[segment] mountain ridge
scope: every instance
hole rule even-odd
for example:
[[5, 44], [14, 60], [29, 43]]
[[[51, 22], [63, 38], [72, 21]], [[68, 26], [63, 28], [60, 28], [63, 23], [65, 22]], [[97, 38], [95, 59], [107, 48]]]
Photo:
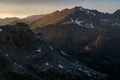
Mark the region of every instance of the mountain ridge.
[[[69, 14], [70, 15], [76, 11], [78, 12], [79, 10], [85, 13], [90, 14], [89, 16], [88, 15], [88, 20], [91, 20], [90, 19], [90, 15], [91, 15], [92, 18], [92, 15], [97, 16], [99, 15], [99, 22], [98, 20], [96, 24], [99, 24], [97, 23], [101, 22], [101, 20], [105, 18], [107, 14], [111, 16], [112, 14], [113, 16], [115, 12], [120, 10], [117, 10], [113, 13], [103, 13], [96, 10], [88, 9], [86, 9], [82, 7], [76, 7], [69, 9], [67, 8], [60, 11], [56, 11], [47, 15], [42, 18], [32, 22], [30, 25], [34, 28], [36, 25], [36, 27], [40, 27], [44, 26], [45, 23], [46, 27], [48, 25], [54, 24], [54, 22], [56, 19], [58, 19], [58, 22], [56, 21], [55, 23], [57, 23], [65, 21], [61, 19], [59, 22], [59, 18], [64, 12], [64, 16], [65, 14], [66, 16], [67, 17], [63, 16], [63, 19], [67, 18], [68, 16], [69, 18]], [[80, 22], [76, 20], [76, 24], [79, 24]], [[58, 15], [59, 15], [58, 18], [54, 17]], [[89, 21], [89, 25], [91, 25], [90, 21]], [[69, 21], [72, 19], [67, 20]], [[95, 21], [97, 20], [92, 20]], [[53, 19], [52, 17], [53, 15]], [[81, 14], [82, 16], [82, 13]], [[48, 21], [49, 20], [51, 21]]]
[[[86, 51], [85, 49], [88, 49], [88, 45], [91, 50], [90, 51], [99, 53], [104, 55], [104, 52], [105, 52], [107, 56], [109, 56], [112, 58], [113, 55], [116, 56], [115, 60], [118, 59], [117, 61], [119, 61], [118, 56], [117, 56], [120, 51], [119, 50], [120, 45], [116, 45], [119, 43], [119, 37], [120, 37], [119, 33], [120, 27], [119, 23], [120, 21], [116, 19], [119, 19], [119, 17], [115, 18], [114, 13], [112, 14], [105, 13], [101, 13], [95, 10], [83, 9], [85, 8], [79, 7], [74, 7], [76, 8], [69, 9], [65, 9], [61, 11], [57, 11], [48, 15], [44, 16], [43, 18], [39, 19], [33, 23], [33, 27], [31, 24], [31, 29], [37, 34], [42, 33], [47, 41], [53, 45], [54, 45], [69, 54], [73, 54]], [[63, 15], [61, 14], [65, 13], [67, 14], [64, 14], [63, 19], [61, 19], [57, 21], [57, 19], [59, 19], [58, 15]], [[104, 34], [104, 37], [100, 38], [102, 35], [99, 34]], [[53, 20], [53, 19], [56, 21], [52, 22], [48, 22]], [[112, 46], [114, 46], [114, 49], [112, 49]], [[116, 52], [116, 54], [113, 54], [113, 52]], [[106, 48], [104, 47], [105, 45], [106, 47]], [[103, 54], [102, 51], [104, 51]], [[111, 53], [109, 54], [106, 53]], [[43, 23], [45, 24], [42, 24]], [[108, 48], [110, 49], [107, 49]]]

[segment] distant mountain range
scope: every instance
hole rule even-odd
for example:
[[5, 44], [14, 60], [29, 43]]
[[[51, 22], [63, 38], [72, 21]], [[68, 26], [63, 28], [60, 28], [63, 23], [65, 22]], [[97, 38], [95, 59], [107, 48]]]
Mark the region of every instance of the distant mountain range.
[[19, 22], [24, 22], [28, 24], [29, 24], [34, 21], [38, 19], [43, 17], [44, 16], [46, 15], [31, 15], [33, 16], [29, 16], [27, 17], [22, 19], [15, 17], [8, 18], [0, 19], [0, 26], [6, 25], [9, 24], [15, 24]]
[[96, 10], [84, 9], [86, 8], [80, 7], [75, 7], [71, 9], [65, 9], [60, 11], [56, 11], [52, 13], [44, 15], [37, 15], [29, 16], [25, 18], [21, 19], [17, 18], [10, 18], [0, 19], [0, 75], [0, 80], [56, 80], [120, 80], [120, 10], [118, 10], [111, 14], [107, 13], [103, 13]]
[[2, 25], [0, 26], [9, 24], [14, 21], [19, 20], [19, 18], [14, 17], [10, 18], [0, 19], [0, 25]]

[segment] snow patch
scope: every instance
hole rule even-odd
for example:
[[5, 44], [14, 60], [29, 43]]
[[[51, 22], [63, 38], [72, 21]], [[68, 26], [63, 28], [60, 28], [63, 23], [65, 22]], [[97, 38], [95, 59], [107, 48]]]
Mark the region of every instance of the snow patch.
[[90, 14], [90, 11], [88, 10], [85, 11], [87, 12], [85, 13]]
[[41, 36], [36, 36], [37, 39], [44, 40]]
[[109, 22], [108, 21], [110, 20], [106, 19], [101, 19], [101, 21]]
[[50, 63], [46, 62], [45, 65], [48, 66], [49, 64]]
[[59, 64], [58, 67], [63, 69], [65, 67], [63, 65]]
[[81, 21], [77, 19], [73, 22], [76, 24], [80, 26], [83, 24], [80, 24], [84, 22], [85, 21]]
[[41, 52], [42, 50], [40, 46], [36, 51], [37, 52]]
[[9, 56], [7, 53], [6, 56]]
[[78, 70], [82, 71], [82, 68], [78, 68]]
[[0, 32], [4, 31], [2, 30], [4, 29], [0, 29]]
[[93, 26], [92, 22], [90, 23], [86, 23], [84, 26], [83, 23], [85, 22], [77, 19], [74, 21], [71, 17], [71, 22], [80, 26], [83, 26], [87, 28], [93, 29], [94, 28], [94, 24]]
[[49, 46], [49, 49], [53, 50], [54, 48], [51, 46]]
[[75, 22], [74, 21], [71, 17], [71, 22]]
[[84, 26], [81, 24], [85, 21], [77, 20], [79, 19], [73, 20], [71, 17], [71, 22], [80, 26]]
[[91, 72], [86, 70], [81, 69], [83, 68], [78, 68], [78, 70], [83, 72], [87, 74], [89, 77], [92, 76]]
[[86, 10], [86, 12], [89, 16], [91, 14], [95, 16], [96, 16], [96, 14], [88, 10]]
[[84, 71], [89, 77], [93, 75], [89, 72], [91, 71]]
[[80, 11], [84, 11], [84, 8], [80, 7]]
[[68, 56], [65, 52], [61, 51], [61, 55], [62, 54], [66, 56]]
[[17, 65], [17, 63], [14, 63], [14, 65]]
[[22, 66], [23, 65], [19, 65], [20, 69]]
[[93, 24], [91, 22], [90, 27], [93, 29], [94, 28]]
[[85, 27], [91, 29], [95, 28], [93, 24], [92, 23], [90, 24], [85, 24]]
[[96, 16], [96, 14], [92, 12], [90, 13], [95, 16]]

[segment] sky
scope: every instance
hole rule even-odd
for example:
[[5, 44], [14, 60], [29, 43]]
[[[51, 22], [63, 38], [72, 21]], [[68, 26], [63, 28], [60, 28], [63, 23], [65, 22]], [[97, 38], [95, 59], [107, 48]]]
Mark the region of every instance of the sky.
[[11, 17], [16, 17], [23, 18], [27, 16], [32, 15], [47, 14], [53, 12], [57, 10], [61, 10], [65, 8], [72, 8], [76, 6], [81, 6], [85, 8], [92, 9], [96, 9], [102, 12], [103, 12], [107, 13], [105, 12], [113, 13], [115, 10], [120, 9], [120, 0], [0, 0], [0, 18]]

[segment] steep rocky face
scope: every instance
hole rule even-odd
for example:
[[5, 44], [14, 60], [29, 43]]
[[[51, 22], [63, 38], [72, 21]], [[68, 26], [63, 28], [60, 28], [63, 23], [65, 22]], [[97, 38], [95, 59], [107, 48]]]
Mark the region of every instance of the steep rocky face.
[[111, 14], [109, 13], [102, 13], [97, 11], [97, 14], [99, 14], [99, 16], [101, 20], [102, 21], [100, 21], [102, 25], [106, 25], [110, 26], [119, 27], [120, 25], [120, 10], [116, 10], [115, 12]]
[[71, 13], [71, 15], [69, 17], [72, 23], [77, 24], [77, 25], [85, 27], [91, 29], [95, 28], [95, 27], [100, 25], [100, 20], [98, 16], [94, 11], [87, 9], [85, 9], [81, 7], [76, 7], [72, 9], [75, 9], [75, 11]]
[[44, 17], [32, 22], [31, 25], [32, 29], [38, 28], [39, 26], [39, 28], [51, 25], [60, 24], [68, 22], [71, 22], [73, 24], [77, 24], [75, 25], [82, 26], [87, 28], [91, 28], [90, 29], [95, 27], [95, 26], [99, 25], [99, 18], [95, 12], [91, 10], [82, 8], [83, 7], [74, 7], [76, 8], [69, 9], [65, 9], [61, 11], [57, 11], [52, 13], [45, 16]]
[[28, 27], [29, 26], [23, 23], [17, 23], [16, 25], [13, 25], [1, 26], [0, 29], [0, 69], [1, 69], [0, 74], [0, 79], [3, 80], [36, 80], [34, 79], [41, 80], [58, 80], [58, 79], [62, 80], [66, 80], [66, 79], [70, 80], [74, 80], [78, 79], [83, 80], [107, 80], [109, 77], [109, 75], [95, 71], [94, 70], [87, 67], [80, 63], [77, 63], [77, 64], [72, 61], [68, 59], [63, 56], [64, 52], [56, 50], [55, 48], [51, 46], [43, 39], [42, 35], [39, 36], [33, 33]]
[[66, 52], [70, 54], [75, 54], [76, 52], [80, 52], [84, 46], [88, 44], [90, 42], [96, 39], [96, 37], [98, 33], [99, 32], [95, 32], [91, 30], [87, 29], [83, 27], [78, 26], [74, 24], [68, 23], [69, 24], [64, 24], [53, 26], [48, 26], [44, 28], [38, 29], [36, 29], [36, 31], [38, 30], [38, 32], [43, 33], [43, 36], [44, 34], [46, 40], [48, 41], [53, 45], [59, 48], [60, 49], [61, 49]]

